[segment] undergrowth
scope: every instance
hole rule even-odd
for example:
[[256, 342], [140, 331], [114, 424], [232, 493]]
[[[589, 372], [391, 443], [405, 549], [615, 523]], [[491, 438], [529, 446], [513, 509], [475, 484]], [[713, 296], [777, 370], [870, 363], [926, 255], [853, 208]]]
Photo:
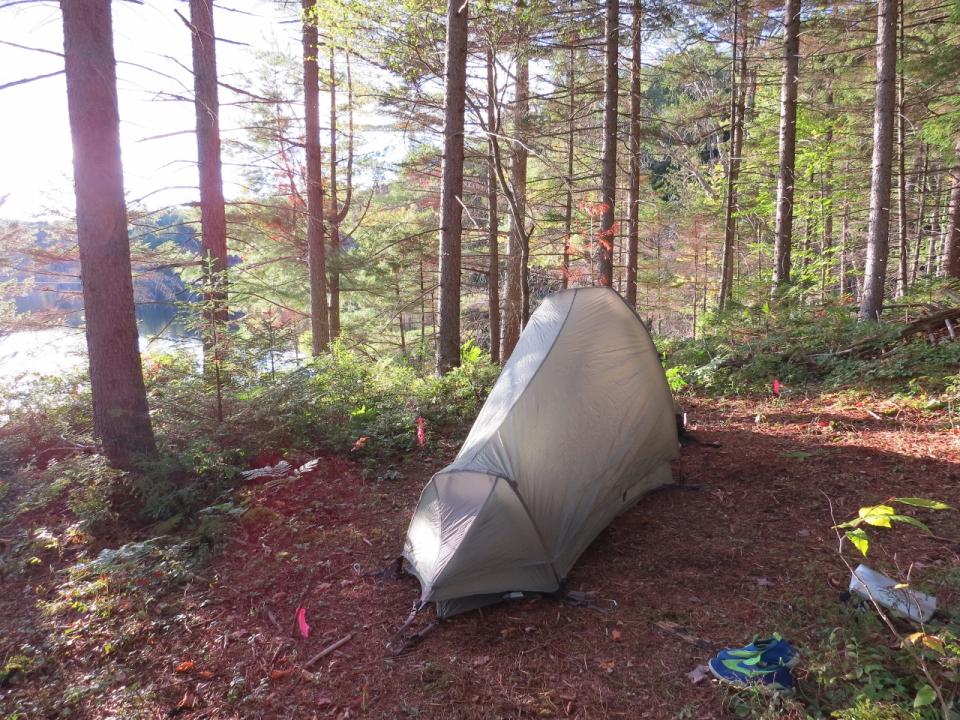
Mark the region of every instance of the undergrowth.
[[907, 323], [892, 310], [881, 324], [857, 321], [855, 308], [848, 304], [776, 307], [766, 303], [756, 308], [733, 304], [723, 313], [714, 313], [706, 318], [697, 339], [662, 339], [659, 344], [672, 388], [720, 395], [770, 391], [774, 378], [791, 392], [849, 389], [892, 393], [925, 398], [948, 406], [960, 400], [960, 342], [950, 342], [944, 327], [931, 342], [927, 332], [902, 339], [898, 336]]
[[148, 355], [143, 365], [160, 454], [140, 464], [135, 472], [116, 471], [96, 450], [89, 410], [89, 385], [83, 374], [60, 378], [44, 378], [23, 387], [6, 389], [0, 411], [6, 418], [0, 430], [0, 512], [10, 517], [60, 501], [93, 533], [120, 517], [155, 521], [186, 514], [211, 503], [235, 484], [242, 469], [325, 452], [348, 453], [360, 461], [374, 462], [391, 453], [410, 451], [418, 447], [418, 418], [423, 418], [425, 445], [463, 434], [484, 400], [498, 372], [472, 342], [463, 347], [463, 365], [443, 377], [423, 373], [405, 359], [373, 360], [338, 346], [331, 352], [293, 369], [265, 368], [237, 353], [227, 364], [226, 382], [222, 390], [222, 421], [217, 419], [215, 390], [189, 354]]

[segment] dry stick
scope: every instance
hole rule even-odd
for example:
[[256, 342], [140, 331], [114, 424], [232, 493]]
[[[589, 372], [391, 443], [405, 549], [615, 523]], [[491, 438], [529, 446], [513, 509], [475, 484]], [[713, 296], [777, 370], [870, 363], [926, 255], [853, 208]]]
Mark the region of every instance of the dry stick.
[[307, 669], [314, 664], [342, 646], [352, 639], [354, 633], [349, 633], [344, 637], [328, 646], [322, 650], [316, 655], [310, 659], [304, 664], [303, 669]]

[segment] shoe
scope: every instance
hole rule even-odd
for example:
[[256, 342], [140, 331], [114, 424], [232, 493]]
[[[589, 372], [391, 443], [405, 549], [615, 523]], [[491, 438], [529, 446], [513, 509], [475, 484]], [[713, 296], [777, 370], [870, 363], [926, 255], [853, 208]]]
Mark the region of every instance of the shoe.
[[771, 637], [757, 640], [741, 648], [721, 650], [716, 657], [723, 659], [746, 659], [759, 654], [764, 665], [769, 666], [784, 666], [791, 669], [796, 666], [799, 661], [798, 653], [789, 642], [782, 638], [779, 633], [774, 633]]
[[763, 690], [788, 695], [792, 695], [794, 691], [794, 681], [790, 669], [784, 665], [772, 666], [767, 666], [762, 663], [759, 654], [747, 659], [728, 658], [722, 659], [718, 656], [711, 659], [708, 664], [709, 670], [719, 681], [743, 687], [756, 686]]
[[721, 651], [707, 663], [711, 673], [720, 681], [741, 686], [758, 686], [762, 689], [788, 695], [793, 693], [794, 685], [791, 668], [796, 665], [799, 659], [795, 649], [777, 633], [771, 637], [756, 641], [741, 648], [728, 648]]

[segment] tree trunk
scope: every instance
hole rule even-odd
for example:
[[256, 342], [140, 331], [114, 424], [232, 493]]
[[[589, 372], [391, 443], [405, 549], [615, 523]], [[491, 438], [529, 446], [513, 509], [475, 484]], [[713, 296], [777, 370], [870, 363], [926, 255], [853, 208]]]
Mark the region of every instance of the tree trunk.
[[464, 172], [464, 122], [466, 87], [466, 68], [468, 37], [468, 4], [459, 0], [448, 0], [446, 39], [444, 134], [440, 219], [439, 258], [439, 331], [437, 345], [437, 372], [443, 374], [460, 365], [460, 292], [463, 176]]
[[615, 209], [617, 157], [618, 70], [619, 34], [619, 0], [606, 0], [604, 29], [605, 39], [603, 138], [603, 151], [601, 169], [601, 190], [603, 210], [598, 238], [599, 282], [601, 286], [612, 287], [613, 273], [613, 252], [615, 232]]
[[[227, 295], [227, 250], [225, 208], [223, 192], [219, 117], [218, 82], [212, 0], [190, 0], [190, 18], [195, 96], [201, 220], [201, 248], [204, 264], [205, 286], [203, 315], [206, 320], [203, 341], [206, 368], [213, 368], [218, 376], [219, 335], [225, 333], [228, 316]], [[218, 411], [218, 418], [222, 419], [222, 411]]]
[[62, 0], [62, 9], [68, 109], [73, 147], [77, 229], [88, 356], [92, 392], [94, 429], [111, 464], [129, 469], [138, 456], [155, 454], [155, 444], [147, 402], [139, 352], [120, 147], [118, 102], [110, 0]]
[[346, 55], [347, 79], [348, 128], [349, 134], [348, 155], [347, 159], [346, 196], [342, 207], [339, 202], [338, 177], [338, 130], [337, 87], [335, 61], [335, 51], [331, 47], [329, 68], [330, 76], [330, 182], [331, 205], [330, 230], [329, 296], [330, 337], [335, 340], [341, 333], [340, 302], [342, 243], [340, 232], [340, 226], [350, 209], [352, 196], [353, 132], [352, 81], [350, 55]]
[[[906, 155], [906, 125], [904, 112], [905, 102], [905, 85], [902, 65], [897, 71], [896, 117], [897, 131], [898, 189], [898, 226], [899, 252], [897, 297], [902, 297], [907, 291], [909, 282], [908, 271], [908, 261], [909, 251], [907, 233], [907, 198]], [[905, 56], [903, 11], [898, 16], [898, 48], [901, 58]]]
[[942, 202], [942, 181], [943, 175], [940, 173], [936, 173], [932, 184], [933, 200], [933, 206], [931, 222], [931, 230], [929, 234], [925, 272], [928, 279], [934, 276], [936, 268], [936, 247], [941, 228]]
[[[508, 242], [507, 272], [503, 312], [501, 351], [503, 360], [509, 359], [515, 346], [525, 319], [524, 304], [529, 302], [524, 287], [527, 274], [524, 249], [528, 241], [525, 231], [527, 166], [528, 154], [526, 144], [526, 125], [529, 108], [529, 61], [522, 49], [517, 59], [514, 97], [512, 107], [512, 119], [514, 139], [511, 145], [510, 165], [512, 190], [514, 200]], [[524, 11], [525, 2], [521, 0], [517, 4], [519, 13]]]
[[955, 172], [952, 177], [952, 183], [950, 195], [949, 220], [941, 251], [945, 277], [960, 278], [960, 172]]
[[327, 350], [329, 343], [329, 315], [327, 301], [327, 285], [325, 261], [325, 234], [323, 216], [322, 158], [320, 140], [319, 103], [318, 35], [315, 13], [316, 0], [303, 0], [303, 71], [305, 116], [307, 180], [307, 243], [310, 283], [312, 352], [315, 357]]
[[636, 308], [639, 236], [640, 140], [641, 125], [640, 121], [642, 84], [641, 44], [642, 20], [642, 0], [634, 0], [632, 9], [631, 46], [630, 133], [629, 139], [630, 163], [629, 188], [627, 267], [626, 277], [626, 300], [631, 307]]
[[725, 225], [718, 309], [723, 310], [726, 302], [732, 295], [736, 246], [738, 202], [738, 185], [741, 162], [744, 126], [747, 43], [747, 31], [743, 31], [743, 47], [738, 51], [738, 33], [743, 22], [739, 14], [739, 9], [735, 0], [732, 62], [731, 73], [731, 137], [725, 208]]
[[797, 102], [799, 83], [799, 45], [801, 0], [785, 0], [784, 17], [785, 29], [783, 75], [782, 82], [779, 139], [779, 161], [773, 277], [772, 290], [774, 295], [781, 294], [791, 282], [791, 256], [794, 209]]
[[[330, 261], [328, 265], [329, 291], [329, 319], [331, 340], [336, 339], [340, 332], [340, 288], [339, 257], [341, 244], [338, 217], [339, 209], [338, 205], [337, 152], [337, 112], [335, 52], [331, 46], [329, 54], [330, 139], [329, 155], [330, 223]], [[403, 346], [402, 312], [401, 314], [401, 343]]]
[[914, 251], [910, 274], [910, 285], [915, 284], [918, 274], [921, 248], [924, 234], [924, 227], [926, 219], [928, 192], [928, 176], [929, 154], [926, 144], [921, 142], [921, 154], [920, 163], [921, 167], [918, 187], [920, 196], [919, 201], [919, 207], [914, 240]]
[[[576, 91], [576, 47], [572, 42], [568, 52], [567, 75], [567, 81], [569, 85], [569, 102], [567, 118], [566, 157], [566, 195], [564, 225], [564, 238], [562, 262], [562, 288], [567, 289], [569, 285], [569, 269], [573, 222], [573, 195], [574, 140], [576, 117], [575, 95]], [[573, 5], [571, 0], [571, 11]]]
[[489, 271], [488, 278], [488, 306], [491, 362], [500, 363], [500, 319], [499, 296], [499, 241], [498, 230], [499, 226], [497, 181], [495, 163], [494, 138], [492, 134], [497, 132], [496, 86], [494, 54], [492, 48], [487, 50], [487, 127], [491, 134], [488, 138], [488, 161], [489, 165], [487, 178]]
[[860, 319], [878, 321], [883, 306], [889, 246], [890, 205], [893, 139], [896, 87], [897, 0], [878, 0], [877, 41], [877, 78], [876, 82], [870, 208], [863, 290], [859, 312]]
[[834, 238], [833, 187], [833, 160], [829, 152], [832, 148], [834, 138], [832, 113], [834, 102], [834, 93], [831, 86], [827, 93], [826, 106], [831, 113], [825, 135], [825, 145], [827, 152], [824, 169], [821, 175], [821, 208], [823, 228], [821, 247], [821, 277], [820, 300], [821, 304], [826, 301], [827, 290], [830, 283], [830, 269]]

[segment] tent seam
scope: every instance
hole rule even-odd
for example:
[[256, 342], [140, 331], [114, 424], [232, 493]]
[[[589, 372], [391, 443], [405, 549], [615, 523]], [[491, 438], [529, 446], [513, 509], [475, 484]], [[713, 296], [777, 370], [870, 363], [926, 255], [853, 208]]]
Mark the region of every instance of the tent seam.
[[524, 510], [531, 524], [535, 531], [540, 542], [544, 557], [552, 572], [559, 588], [562, 584], [559, 575], [553, 562], [537, 522], [535, 521], [517, 487], [506, 478], [502, 478], [515, 494], [521, 506]]

